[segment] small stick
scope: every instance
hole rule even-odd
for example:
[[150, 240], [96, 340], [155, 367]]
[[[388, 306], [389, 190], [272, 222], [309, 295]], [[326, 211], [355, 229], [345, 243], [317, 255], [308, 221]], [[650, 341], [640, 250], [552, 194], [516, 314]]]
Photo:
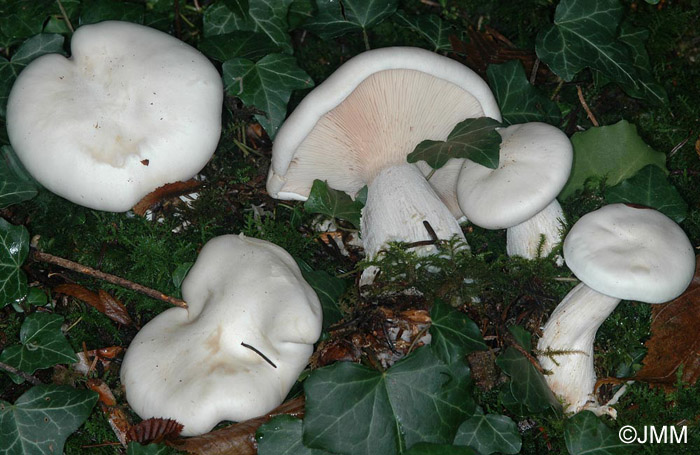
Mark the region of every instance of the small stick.
[[62, 0], [56, 0], [57, 3], [60, 11], [64, 20], [65, 20], [66, 24], [71, 32], [72, 33], [75, 31], [64, 7], [61, 1]]
[[72, 261], [33, 249], [31, 250], [31, 258], [38, 262], [45, 262], [56, 265], [83, 274], [97, 278], [122, 287], [148, 296], [155, 299], [163, 301], [182, 308], [188, 308], [187, 304], [184, 300], [169, 296], [158, 291], [133, 282], [117, 276], [106, 273]]
[[250, 345], [243, 342], [241, 342], [241, 345], [246, 348], [251, 350], [257, 354], [261, 357], [274, 368], [278, 367], [266, 356], [260, 351], [254, 347]]
[[4, 370], [7, 372], [17, 375], [21, 377], [25, 380], [33, 385], [39, 385], [43, 383], [40, 380], [33, 376], [27, 373], [17, 369], [5, 363], [0, 362], [0, 369]]
[[589, 119], [595, 127], [599, 127], [599, 124], [593, 113], [591, 111], [584, 98], [581, 87], [577, 85], [578, 98], [586, 113]]
[[540, 62], [540, 58], [536, 58], [530, 75], [530, 83], [531, 85], [535, 85], [535, 83], [537, 75]]
[[434, 243], [438, 243], [439, 239], [436, 233], [430, 224], [427, 220], [423, 220], [423, 224], [430, 237]]

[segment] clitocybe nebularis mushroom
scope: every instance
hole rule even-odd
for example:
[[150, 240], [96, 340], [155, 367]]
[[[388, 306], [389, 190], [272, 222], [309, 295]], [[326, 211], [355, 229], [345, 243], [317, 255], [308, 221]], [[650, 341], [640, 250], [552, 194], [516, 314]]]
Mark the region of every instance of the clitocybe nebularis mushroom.
[[222, 420], [241, 421], [267, 413], [281, 403], [306, 365], [321, 331], [322, 314], [319, 301], [313, 289], [305, 282], [295, 261], [285, 250], [269, 242], [243, 236], [225, 235], [210, 240], [203, 248], [197, 260], [182, 284], [182, 293], [189, 309], [172, 308], [155, 317], [140, 330], [128, 348], [120, 373], [129, 404], [142, 418], [159, 417], [175, 419], [184, 425], [183, 435], [204, 434]]
[[460, 207], [470, 222], [487, 229], [507, 229], [507, 252], [509, 256], [519, 256], [534, 260], [539, 255], [546, 256], [560, 240], [564, 214], [556, 198], [568, 179], [572, 165], [573, 151], [571, 143], [566, 135], [555, 127], [544, 123], [533, 122], [524, 124], [513, 125], [498, 131], [502, 138], [498, 169], [491, 169], [469, 160], [465, 160], [458, 180], [457, 195]]
[[13, 148], [28, 171], [49, 190], [75, 203], [94, 209], [120, 212], [128, 210], [147, 194], [164, 184], [191, 178], [206, 164], [216, 149], [220, 135], [223, 92], [221, 77], [209, 60], [195, 49], [174, 37], [151, 28], [126, 22], [109, 21], [79, 27], [71, 38], [71, 58], [50, 54], [35, 59], [20, 73], [9, 95], [7, 110], [7, 130]]
[[[362, 238], [366, 253], [371, 259], [390, 241], [412, 242], [430, 239], [422, 221], [428, 221], [440, 239], [448, 239], [456, 235], [464, 238], [453, 213], [458, 211], [455, 192], [456, 176], [462, 160], [453, 159], [435, 173], [428, 182], [424, 177], [430, 170], [426, 163], [421, 167], [408, 163], [406, 157], [422, 140], [445, 140], [456, 124], [466, 119], [485, 116], [500, 120], [500, 114], [495, 99], [487, 85], [477, 74], [458, 62], [423, 49], [398, 47], [373, 50], [352, 58], [309, 94], [283, 124], [274, 140], [272, 162], [267, 184], [269, 195], [281, 199], [306, 200], [314, 179], [326, 180], [329, 186], [354, 196], [363, 186], [368, 185], [367, 201], [362, 216]], [[435, 248], [428, 246], [421, 252], [432, 252]]]
[[564, 242], [564, 255], [567, 265], [581, 281], [562, 301], [550, 316], [538, 344], [538, 358], [542, 366], [553, 373], [545, 376], [550, 388], [567, 404], [566, 411], [575, 413], [585, 409], [598, 413], [616, 414], [614, 409], [599, 405], [594, 394], [595, 381], [593, 347], [596, 331], [621, 300], [632, 300], [649, 303], [663, 303], [678, 297], [686, 288], [693, 278], [695, 267], [693, 248], [687, 236], [677, 224], [661, 213], [652, 209], [632, 207], [624, 204], [612, 204], [585, 215], [572, 227]]

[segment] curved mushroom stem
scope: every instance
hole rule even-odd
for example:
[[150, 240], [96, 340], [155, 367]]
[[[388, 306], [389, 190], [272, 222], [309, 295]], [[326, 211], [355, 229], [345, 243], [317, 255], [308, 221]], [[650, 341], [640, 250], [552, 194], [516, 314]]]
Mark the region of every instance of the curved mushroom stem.
[[581, 282], [566, 295], [551, 315], [543, 330], [543, 334], [538, 343], [538, 359], [542, 367], [552, 373], [544, 376], [550, 388], [565, 404], [565, 412], [574, 413], [584, 410], [590, 410], [599, 415], [605, 413], [615, 417], [615, 410], [607, 406], [601, 406], [595, 397], [594, 390], [596, 379], [594, 367], [593, 345], [596, 333], [600, 326], [616, 307], [621, 300], [597, 292]]
[[[467, 242], [457, 221], [416, 166], [412, 164], [402, 164], [388, 167], [382, 170], [369, 184], [366, 204], [362, 212], [361, 227], [363, 245], [368, 258], [374, 258], [392, 241], [410, 242], [431, 241], [431, 236], [422, 222], [428, 221], [438, 239], [451, 239], [454, 235]], [[435, 253], [437, 249], [435, 245], [424, 245], [413, 248], [419, 255], [427, 255]], [[364, 274], [361, 283], [367, 284], [373, 280]]]
[[[553, 247], [561, 241], [562, 222], [565, 218], [561, 206], [555, 198], [547, 207], [526, 221], [507, 229], [507, 252], [509, 256], [518, 256], [530, 259], [547, 256], [552, 251]], [[557, 255], [556, 262], [558, 266], [563, 265], [563, 258]], [[544, 241], [541, 240], [544, 235]]]

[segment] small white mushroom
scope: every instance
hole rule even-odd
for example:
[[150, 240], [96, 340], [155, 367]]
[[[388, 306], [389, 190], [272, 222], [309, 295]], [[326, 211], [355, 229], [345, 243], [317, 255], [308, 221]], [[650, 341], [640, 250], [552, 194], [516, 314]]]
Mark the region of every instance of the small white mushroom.
[[[454, 60], [417, 48], [383, 48], [363, 53], [347, 62], [306, 97], [281, 127], [274, 141], [272, 163], [267, 184], [269, 195], [281, 199], [306, 200], [314, 179], [326, 180], [329, 186], [354, 196], [363, 186], [368, 185], [367, 203], [362, 216], [362, 238], [367, 255], [372, 258], [390, 241], [412, 242], [431, 239], [422, 222], [428, 221], [439, 238], [448, 239], [455, 235], [465, 238], [454, 216], [460, 216], [455, 191], [457, 172], [463, 160], [451, 160], [427, 181], [424, 176], [430, 171], [429, 166], [409, 164], [405, 158], [423, 139], [445, 140], [456, 124], [468, 118], [487, 116], [500, 120], [500, 114], [490, 89], [477, 74]], [[421, 253], [433, 252], [435, 247], [425, 247]]]
[[11, 144], [27, 170], [47, 189], [75, 203], [94, 209], [120, 212], [129, 210], [144, 196], [164, 184], [191, 178], [207, 163], [216, 149], [220, 135], [223, 92], [221, 77], [209, 60], [195, 49], [172, 36], [148, 27], [126, 22], [108, 21], [79, 27], [71, 38], [72, 57], [66, 58], [58, 54], [48, 54], [34, 60], [20, 73], [9, 95], [7, 110], [7, 129]]
[[460, 207], [470, 222], [487, 229], [507, 229], [507, 251], [510, 256], [519, 256], [531, 259], [549, 254], [554, 246], [559, 243], [564, 215], [556, 197], [568, 179], [572, 165], [573, 153], [571, 142], [563, 132], [548, 124], [533, 122], [525, 124], [513, 125], [499, 131], [502, 137], [498, 169], [491, 169], [465, 159], [458, 181], [457, 194]]
[[598, 404], [593, 390], [596, 380], [593, 349], [595, 335], [599, 327], [622, 300], [633, 300], [649, 303], [663, 303], [681, 295], [693, 278], [695, 267], [695, 258], [692, 245], [683, 230], [668, 217], [652, 209], [636, 208], [622, 204], [612, 204], [585, 215], [572, 227], [564, 242], [564, 254], [567, 265], [582, 282], [571, 291], [554, 310], [545, 326], [538, 344], [538, 358], [543, 368], [553, 373], [545, 376], [548, 386], [566, 403], [566, 412], [574, 413], [586, 409], [594, 412], [615, 415], [615, 410]]
[[181, 285], [183, 297], [188, 303], [188, 309], [172, 308], [155, 317], [140, 330], [127, 350], [121, 370], [121, 380], [125, 387], [127, 399], [133, 410], [143, 418], [158, 417], [175, 419], [184, 425], [183, 436], [206, 433], [222, 420], [241, 421], [264, 414], [281, 403], [306, 365], [321, 331], [322, 314], [319, 301], [313, 289], [305, 282], [295, 261], [285, 250], [269, 242], [243, 236], [225, 235], [210, 240], [203, 248], [196, 262]]

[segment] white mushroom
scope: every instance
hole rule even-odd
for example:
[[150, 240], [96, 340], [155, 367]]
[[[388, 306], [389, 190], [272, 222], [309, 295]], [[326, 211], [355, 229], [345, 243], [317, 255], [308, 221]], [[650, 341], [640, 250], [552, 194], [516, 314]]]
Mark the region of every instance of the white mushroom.
[[126, 22], [108, 21], [79, 27], [71, 39], [72, 56], [68, 59], [58, 54], [48, 54], [33, 61], [20, 73], [9, 96], [7, 111], [7, 130], [12, 145], [21, 161], [32, 175], [49, 190], [75, 203], [98, 210], [127, 211], [144, 196], [164, 184], [191, 178], [206, 164], [216, 149], [220, 135], [223, 92], [221, 77], [209, 60], [195, 49], [172, 36], [148, 27]]
[[242, 236], [226, 235], [211, 239], [204, 247], [182, 285], [183, 298], [188, 302], [188, 309], [171, 308], [151, 320], [138, 333], [127, 350], [121, 370], [121, 377], [129, 404], [142, 418], [159, 417], [175, 419], [184, 425], [183, 435], [204, 434], [222, 420], [242, 421], [270, 411], [282, 402], [307, 363], [321, 330], [322, 314], [319, 300], [311, 287], [305, 282], [295, 261], [285, 250], [269, 242]]
[[548, 124], [534, 122], [525, 124], [513, 125], [499, 131], [502, 137], [498, 169], [491, 169], [465, 159], [458, 181], [457, 192], [460, 207], [470, 222], [487, 229], [507, 229], [507, 251], [510, 256], [521, 256], [529, 259], [548, 255], [560, 240], [564, 215], [556, 197], [568, 179], [572, 165], [573, 153], [571, 142], [563, 132]]
[[[272, 163], [267, 184], [269, 195], [281, 199], [306, 200], [314, 179], [326, 180], [330, 187], [355, 195], [363, 186], [368, 185], [367, 203], [362, 216], [362, 238], [367, 255], [372, 258], [390, 241], [414, 242], [430, 238], [422, 222], [429, 222], [439, 238], [464, 237], [454, 215], [459, 216], [455, 192], [456, 176], [462, 160], [453, 159], [435, 173], [428, 184], [424, 176], [431, 170], [424, 162], [421, 167], [407, 163], [406, 157], [423, 139], [445, 140], [455, 125], [466, 118], [486, 116], [501, 120], [494, 97], [486, 84], [478, 75], [454, 60], [417, 48], [384, 48], [363, 53], [347, 62], [307, 96], [281, 127], [274, 141]], [[422, 254], [434, 251], [434, 247], [424, 247]]]
[[614, 409], [599, 405], [594, 394], [595, 376], [593, 347], [596, 331], [621, 300], [633, 300], [650, 303], [662, 303], [673, 299], [681, 294], [692, 280], [695, 268], [695, 258], [690, 241], [681, 228], [666, 216], [652, 209], [635, 208], [622, 204], [612, 204], [583, 216], [572, 228], [564, 242], [564, 255], [568, 266], [582, 282], [566, 296], [551, 315], [538, 342], [539, 360], [542, 366], [553, 373], [545, 376], [550, 388], [567, 404], [566, 411], [575, 413], [585, 409], [598, 413], [616, 414]]

